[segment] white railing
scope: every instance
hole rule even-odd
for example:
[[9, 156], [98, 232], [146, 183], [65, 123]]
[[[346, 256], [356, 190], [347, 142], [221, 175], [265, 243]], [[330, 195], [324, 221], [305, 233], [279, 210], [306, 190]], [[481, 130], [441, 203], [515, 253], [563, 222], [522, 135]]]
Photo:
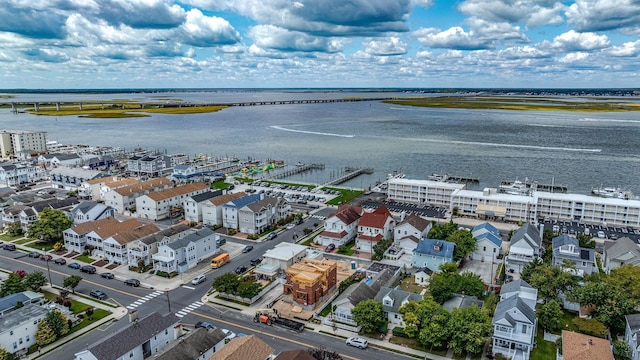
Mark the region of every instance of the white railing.
[[531, 334], [513, 333], [512, 332], [500, 331], [494, 330], [494, 335], [493, 335], [495, 338], [506, 339], [519, 342], [528, 345], [532, 344], [533, 339]]

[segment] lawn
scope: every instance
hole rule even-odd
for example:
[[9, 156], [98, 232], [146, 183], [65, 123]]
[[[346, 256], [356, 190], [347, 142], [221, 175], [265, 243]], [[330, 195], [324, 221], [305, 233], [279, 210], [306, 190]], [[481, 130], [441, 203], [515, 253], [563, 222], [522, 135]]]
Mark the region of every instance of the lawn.
[[[37, 241], [24, 245], [26, 246], [34, 249], [39, 250], [49, 251], [53, 249], [53, 244], [45, 242]], [[33, 242], [33, 239], [28, 240]]]
[[102, 319], [110, 314], [110, 312], [106, 310], [102, 309], [94, 309], [94, 312], [92, 316], [92, 319], [90, 320], [85, 316], [80, 323], [75, 326], [70, 330], [69, 334], [80, 330], [83, 328], [88, 326], [93, 323]]
[[13, 241], [14, 244], [18, 244], [23, 245], [29, 242], [33, 242], [34, 240], [35, 239], [25, 238], [24, 239]]
[[424, 287], [419, 285], [415, 283], [414, 278], [414, 276], [409, 276], [402, 280], [400, 284], [400, 288], [403, 290], [414, 293], [420, 294], [423, 290], [427, 290], [428, 293], [428, 287]]
[[333, 205], [348, 204], [352, 200], [357, 197], [364, 192], [360, 190], [351, 190], [335, 188], [327, 188], [325, 189], [338, 190], [341, 194], [325, 203], [329, 205]]
[[544, 340], [544, 330], [539, 326], [538, 329], [535, 341], [537, 346], [532, 350], [530, 358], [532, 360], [542, 360], [555, 359], [556, 355], [556, 347], [555, 343]]
[[80, 255], [76, 257], [75, 256], [74, 260], [83, 261], [81, 262], [89, 263], [89, 264], [94, 262], [97, 260], [85, 255]]
[[417, 340], [413, 338], [407, 338], [394, 336], [389, 339], [390, 343], [402, 345], [406, 347], [421, 351], [424, 351], [431, 354], [442, 356], [446, 356], [447, 352], [447, 349], [439, 350], [433, 349], [427, 350], [417, 342]]
[[23, 237], [25, 235], [20, 235], [14, 236], [6, 233], [2, 233], [1, 235], [0, 233], [0, 240], [7, 241], [12, 241], [19, 238]]

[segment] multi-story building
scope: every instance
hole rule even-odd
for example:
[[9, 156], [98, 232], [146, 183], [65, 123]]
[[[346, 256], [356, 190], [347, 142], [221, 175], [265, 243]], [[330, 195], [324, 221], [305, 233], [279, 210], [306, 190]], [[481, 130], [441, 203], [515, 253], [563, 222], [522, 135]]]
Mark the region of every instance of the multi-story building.
[[6, 162], [0, 164], [0, 186], [13, 187], [18, 186], [22, 184], [46, 180], [48, 176], [45, 169], [30, 161], [21, 161], [19, 162]]
[[495, 262], [500, 254], [501, 253], [502, 239], [498, 229], [489, 223], [483, 223], [476, 226], [472, 230], [472, 235], [476, 241], [476, 248], [472, 255], [472, 259], [487, 262]]
[[307, 309], [314, 309], [316, 304], [322, 301], [335, 292], [337, 280], [337, 265], [336, 261], [330, 260], [322, 260], [302, 259], [301, 261], [293, 264], [286, 269], [286, 281], [284, 285], [284, 298], [289, 301]]
[[415, 268], [422, 268], [426, 267], [433, 271], [440, 271], [440, 266], [446, 263], [453, 262], [453, 254], [455, 247], [455, 243], [442, 240], [432, 239], [420, 239], [417, 245], [413, 250], [412, 261], [412, 266]]
[[54, 168], [60, 166], [75, 167], [83, 165], [83, 159], [79, 155], [74, 153], [70, 154], [60, 154], [50, 153], [48, 154], [42, 154], [38, 156], [38, 164], [39, 164], [46, 168]]
[[527, 223], [521, 227], [512, 235], [510, 243], [509, 253], [506, 260], [506, 267], [511, 271], [515, 271], [520, 272], [524, 266], [532, 261], [537, 257], [542, 257], [542, 238], [541, 231], [534, 225]]
[[188, 235], [171, 240], [164, 240], [159, 244], [157, 253], [152, 255], [155, 270], [170, 273], [174, 272], [183, 273], [196, 266], [200, 261], [212, 257], [217, 251], [216, 241], [221, 237], [209, 228], [206, 227], [198, 230], [187, 231]]
[[373, 247], [381, 240], [393, 238], [393, 232], [395, 225], [395, 221], [388, 209], [384, 205], [372, 212], [365, 212], [358, 222], [357, 230], [356, 243], [357, 248], [365, 252], [373, 253]]
[[255, 268], [254, 273], [257, 277], [267, 279], [273, 279], [278, 275], [285, 271], [289, 267], [307, 257], [307, 247], [305, 246], [293, 243], [281, 242], [273, 248], [268, 250], [264, 253], [262, 262]]
[[380, 289], [375, 298], [376, 301], [382, 303], [384, 312], [387, 318], [387, 321], [397, 326], [405, 326], [403, 315], [399, 312], [400, 307], [411, 301], [418, 302], [423, 299], [423, 295], [421, 295], [403, 290], [398, 287], [394, 288], [383, 286]]
[[87, 181], [106, 176], [107, 175], [95, 170], [89, 170], [81, 168], [58, 167], [50, 171], [51, 187], [63, 189], [70, 191], [78, 191], [82, 190], [81, 184]]
[[28, 304], [18, 309], [9, 312], [2, 315], [0, 319], [0, 347], [11, 353], [26, 354], [26, 349], [35, 344], [36, 344], [36, 334], [39, 321], [46, 318], [46, 316], [49, 311], [46, 307], [36, 304]]
[[93, 201], [83, 201], [70, 210], [70, 215], [75, 224], [77, 224], [89, 221], [94, 221], [106, 218], [115, 216], [115, 209], [107, 205]]
[[70, 209], [79, 202], [77, 198], [73, 197], [62, 199], [52, 198], [28, 203], [21, 205], [13, 205], [2, 209], [2, 219], [4, 224], [13, 223], [20, 223], [21, 228], [25, 231], [36, 221], [40, 213], [46, 208], [48, 208], [62, 211], [69, 216]]
[[483, 219], [495, 219], [503, 221], [530, 221], [535, 218], [535, 199], [529, 196], [508, 194], [498, 192], [496, 188], [486, 188], [482, 191], [474, 191], [461, 189], [454, 192], [451, 197], [451, 202], [448, 206], [449, 210], [460, 215], [469, 216], [476, 216]]
[[612, 270], [625, 265], [640, 266], [640, 248], [634, 241], [627, 237], [623, 237], [615, 241], [606, 241], [603, 257], [603, 264], [602, 264], [604, 272], [608, 273]]
[[388, 181], [388, 187], [387, 192], [388, 198], [398, 201], [407, 202], [422, 203], [437, 206], [449, 207], [451, 203], [452, 195], [455, 191], [465, 189], [465, 184], [459, 184], [426, 180], [416, 180], [401, 178], [393, 178]]
[[184, 200], [183, 203], [185, 220], [192, 222], [203, 222], [203, 211], [202, 213], [203, 204], [210, 203], [210, 200], [223, 194], [223, 190], [217, 190], [215, 191], [207, 191], [203, 193], [192, 196]]
[[166, 189], [172, 186], [172, 182], [166, 178], [156, 178], [131, 185], [109, 189], [104, 195], [105, 204], [110, 206], [120, 213], [127, 211], [136, 206], [136, 199], [141, 196], [153, 192]]
[[432, 222], [424, 218], [412, 214], [405, 217], [395, 228], [393, 232], [394, 238], [394, 245], [403, 249], [403, 252], [407, 253], [411, 253], [416, 246], [419, 240], [423, 238], [426, 238], [432, 226]]
[[0, 130], [0, 157], [9, 158], [16, 155], [22, 151], [28, 151], [32, 154], [38, 154], [45, 153], [47, 150], [46, 132], [42, 131], [10, 130]]
[[142, 224], [136, 219], [131, 219], [121, 222], [112, 217], [83, 223], [81, 223], [63, 231], [63, 236], [65, 248], [70, 251], [82, 252], [89, 247], [100, 253], [104, 253], [103, 241], [119, 231], [140, 227]]
[[199, 182], [186, 184], [177, 186], [139, 196], [135, 199], [136, 207], [136, 216], [140, 218], [150, 219], [155, 221], [168, 218], [172, 215], [172, 209], [177, 208], [183, 208], [184, 201], [194, 196], [208, 192], [209, 185]]
[[96, 201], [105, 200], [104, 195], [109, 191], [126, 186], [137, 184], [138, 180], [135, 178], [124, 178], [117, 176], [109, 176], [105, 177], [99, 178], [82, 182], [80, 191], [83, 197], [91, 199]]
[[567, 262], [573, 265], [572, 274], [582, 277], [598, 270], [595, 264], [595, 250], [590, 248], [584, 248], [579, 246], [579, 242], [575, 237], [564, 234], [552, 239], [552, 252], [553, 250], [552, 261], [553, 265], [562, 267]]
[[146, 154], [142, 155], [136, 155], [132, 156], [127, 159], [127, 171], [132, 175], [151, 178], [170, 174], [172, 172], [175, 165], [186, 162], [188, 160], [188, 156], [184, 154], [169, 155], [159, 154]]
[[140, 226], [128, 229], [124, 229], [110, 236], [102, 241], [103, 251], [97, 250], [92, 250], [92, 255], [96, 255], [109, 261], [121, 264], [128, 263], [127, 244], [138, 239], [151, 235], [160, 231], [160, 229], [153, 223], [151, 224], [144, 224]]
[[251, 203], [262, 200], [265, 196], [262, 194], [252, 194], [246, 196], [234, 199], [222, 205], [222, 223], [224, 227], [232, 229], [239, 229], [239, 219], [238, 210]]
[[224, 204], [228, 203], [234, 200], [247, 196], [246, 192], [229, 193], [212, 198], [207, 202], [201, 203], [202, 209], [202, 221], [204, 225], [208, 226], [219, 225], [223, 225], [223, 210]]
[[152, 255], [158, 253], [158, 243], [166, 243], [178, 238], [181, 234], [191, 229], [188, 225], [182, 224], [177, 224], [161, 231], [127, 243], [128, 264], [129, 266], [138, 267], [141, 260], [146, 265], [152, 264]]
[[358, 228], [358, 222], [363, 213], [363, 208], [355, 206], [340, 205], [335, 213], [329, 215], [324, 222], [324, 231], [315, 238], [315, 242], [327, 247], [330, 244], [337, 246], [343, 245], [355, 238]]
[[493, 322], [493, 344], [492, 351], [493, 355], [499, 353], [508, 358], [528, 360], [534, 345], [535, 336], [537, 328], [537, 320], [535, 311], [535, 307], [537, 299], [537, 290], [522, 280], [517, 280], [506, 284], [502, 287], [500, 300], [497, 305], [495, 310]]
[[251, 234], [260, 234], [267, 230], [267, 228], [275, 224], [289, 215], [290, 207], [289, 203], [281, 197], [269, 197], [258, 201], [250, 203], [238, 209], [238, 224], [240, 232]]

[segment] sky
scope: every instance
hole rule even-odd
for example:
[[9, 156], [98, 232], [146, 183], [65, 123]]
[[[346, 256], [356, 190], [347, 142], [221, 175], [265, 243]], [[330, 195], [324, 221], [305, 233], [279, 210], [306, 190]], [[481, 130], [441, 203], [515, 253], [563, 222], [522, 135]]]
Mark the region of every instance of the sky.
[[254, 0], [0, 0], [0, 89], [177, 88], [592, 88], [636, 88], [640, 83], [640, 0]]

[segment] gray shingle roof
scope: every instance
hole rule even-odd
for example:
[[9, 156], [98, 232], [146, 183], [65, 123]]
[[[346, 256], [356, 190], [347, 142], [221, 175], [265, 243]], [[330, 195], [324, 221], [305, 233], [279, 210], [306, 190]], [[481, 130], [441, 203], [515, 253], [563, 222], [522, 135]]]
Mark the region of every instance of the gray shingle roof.
[[101, 360], [115, 360], [119, 358], [129, 351], [144, 343], [157, 333], [175, 325], [179, 322], [179, 318], [172, 313], [164, 315], [154, 312], [142, 318], [122, 329], [105, 337], [100, 341], [88, 347], [88, 350], [97, 358]]
[[140, 239], [141, 242], [148, 245], [155, 243], [161, 240], [165, 237], [169, 237], [174, 235], [185, 231], [191, 228], [187, 225], [183, 224], [180, 224], [164, 229], [159, 232], [149, 235]]
[[154, 356], [154, 359], [159, 360], [191, 360], [198, 359], [201, 355], [209, 350], [225, 339], [225, 335], [220, 329], [210, 330], [203, 328], [198, 328], [183, 337], [160, 353]]
[[382, 287], [388, 285], [389, 281], [393, 278], [394, 272], [390, 269], [384, 269], [372, 278], [370, 280], [366, 279], [361, 281], [356, 285], [353, 285], [346, 289], [336, 300], [337, 302], [346, 298], [353, 306], [357, 305], [360, 301], [371, 299], [374, 299], [376, 295]]
[[223, 194], [222, 190], [217, 190], [215, 191], [207, 191], [203, 193], [195, 195], [191, 197], [196, 203], [199, 203], [210, 199], [219, 196]]
[[453, 294], [453, 296], [448, 300], [444, 302], [443, 306], [447, 311], [451, 312], [455, 309], [467, 308], [473, 305], [475, 305], [482, 309], [484, 303], [475, 296], [466, 295], [458, 294]]
[[513, 296], [498, 302], [495, 310], [493, 324], [500, 323], [514, 325], [518, 322], [522, 322], [526, 323], [535, 324], [536, 318], [535, 311], [531, 308], [518, 296]]
[[207, 227], [206, 227], [184, 237], [167, 244], [167, 246], [175, 250], [186, 247], [190, 242], [195, 243], [200, 240], [215, 233], [214, 231]]
[[631, 331], [634, 332], [640, 331], [640, 314], [632, 314], [630, 315], [625, 315], [625, 317], [626, 321], [629, 326]]
[[[386, 312], [391, 312], [398, 313], [399, 308], [407, 301], [419, 301], [423, 299], [423, 296], [415, 293], [410, 292], [397, 288], [391, 288], [383, 286], [377, 294], [375, 300], [383, 304], [383, 310]], [[387, 296], [391, 298], [392, 302], [391, 306], [386, 305], [383, 300]]]
[[636, 255], [636, 257], [640, 257], [640, 248], [634, 241], [627, 237], [623, 237], [614, 242], [605, 242], [605, 251], [608, 259], [614, 259], [622, 255], [630, 252]]
[[512, 235], [511, 240], [511, 245], [521, 241], [526, 241], [532, 249], [540, 249], [542, 241], [538, 228], [534, 225], [527, 223], [521, 227]]
[[522, 279], [518, 279], [510, 282], [503, 285], [500, 292], [503, 293], [520, 292], [522, 288], [526, 288], [533, 289], [533, 287], [523, 280]]

